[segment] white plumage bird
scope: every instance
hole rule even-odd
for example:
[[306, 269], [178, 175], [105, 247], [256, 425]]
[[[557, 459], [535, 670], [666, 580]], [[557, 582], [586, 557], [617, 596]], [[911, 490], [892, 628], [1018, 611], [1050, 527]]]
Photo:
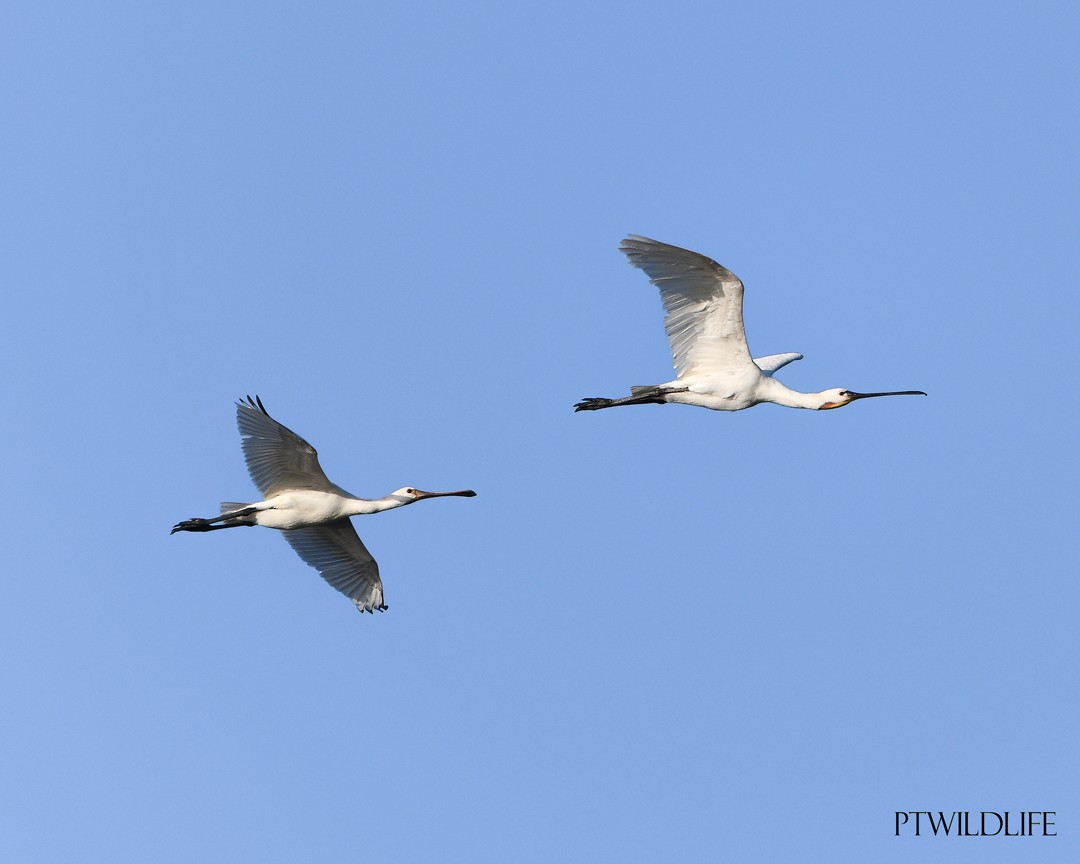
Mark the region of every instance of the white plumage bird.
[[625, 405], [679, 403], [726, 411], [737, 411], [765, 402], [796, 408], [819, 410], [838, 408], [864, 398], [900, 395], [927, 395], [922, 391], [902, 391], [859, 393], [837, 387], [812, 394], [791, 390], [773, 377], [775, 372], [792, 361], [802, 359], [799, 353], [783, 353], [753, 359], [748, 347], [743, 324], [743, 283], [730, 271], [704, 255], [637, 235], [630, 235], [619, 245], [631, 264], [643, 270], [659, 289], [666, 314], [664, 324], [673, 356], [676, 379], [664, 384], [631, 387], [631, 396], [617, 399], [594, 397], [584, 399], [575, 405], [576, 411], [601, 409]]
[[249, 504], [222, 502], [220, 516], [208, 519], [194, 518], [177, 523], [171, 531], [203, 532], [235, 527], [260, 525], [281, 530], [286, 540], [306, 563], [315, 568], [330, 585], [350, 598], [360, 611], [387, 610], [377, 563], [361, 541], [348, 517], [375, 513], [404, 506], [426, 498], [454, 496], [473, 497], [476, 493], [471, 490], [447, 492], [426, 492], [406, 486], [380, 499], [359, 499], [328, 480], [319, 463], [316, 451], [308, 442], [269, 416], [258, 396], [237, 403], [237, 422], [248, 472], [265, 500]]

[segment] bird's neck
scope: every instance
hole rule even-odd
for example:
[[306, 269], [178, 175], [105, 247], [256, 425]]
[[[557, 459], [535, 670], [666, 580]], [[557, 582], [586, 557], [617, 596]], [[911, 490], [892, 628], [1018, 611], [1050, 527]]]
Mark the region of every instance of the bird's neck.
[[394, 496], [388, 496], [377, 499], [364, 499], [350, 496], [343, 508], [346, 512], [342, 515], [352, 516], [357, 515], [368, 515], [403, 506], [406, 502]]
[[821, 393], [804, 393], [787, 387], [772, 377], [764, 377], [763, 380], [765, 401], [769, 401], [779, 405], [787, 407], [817, 410], [826, 401]]

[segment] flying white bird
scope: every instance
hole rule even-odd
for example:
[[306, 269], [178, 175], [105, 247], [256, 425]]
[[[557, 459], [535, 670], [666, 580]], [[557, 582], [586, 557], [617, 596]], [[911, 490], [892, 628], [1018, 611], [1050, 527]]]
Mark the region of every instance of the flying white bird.
[[738, 411], [767, 401], [792, 408], [821, 410], [841, 407], [861, 398], [901, 395], [927, 395], [922, 391], [860, 393], [838, 388], [812, 393], [795, 392], [771, 376], [791, 361], [803, 359], [800, 353], [783, 353], [752, 359], [745, 336], [743, 320], [743, 284], [732, 272], [701, 254], [636, 235], [629, 235], [618, 248], [629, 257], [630, 264], [643, 270], [659, 289], [666, 314], [664, 324], [673, 357], [677, 379], [664, 384], [632, 387], [630, 397], [615, 399], [596, 397], [583, 399], [575, 405], [575, 411], [596, 410], [624, 405], [678, 403], [700, 406], [715, 410]]
[[284, 537], [304, 561], [317, 570], [330, 585], [351, 598], [360, 611], [386, 610], [378, 565], [361, 541], [348, 517], [382, 512], [428, 498], [452, 496], [474, 497], [475, 491], [427, 492], [406, 486], [380, 499], [359, 499], [328, 480], [319, 463], [316, 451], [308, 442], [270, 417], [258, 396], [237, 402], [237, 422], [242, 438], [242, 447], [249, 474], [265, 499], [251, 504], [222, 502], [220, 516], [208, 519], [194, 518], [176, 524], [171, 531], [203, 532], [235, 527], [259, 525], [282, 530]]

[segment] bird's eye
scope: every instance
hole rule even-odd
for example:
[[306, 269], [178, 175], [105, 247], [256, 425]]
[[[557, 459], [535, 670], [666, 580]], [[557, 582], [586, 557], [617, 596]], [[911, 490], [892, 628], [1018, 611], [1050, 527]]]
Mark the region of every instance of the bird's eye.
[[406, 490], [407, 494], [414, 495], [416, 494], [416, 490], [411, 488], [410, 488]]

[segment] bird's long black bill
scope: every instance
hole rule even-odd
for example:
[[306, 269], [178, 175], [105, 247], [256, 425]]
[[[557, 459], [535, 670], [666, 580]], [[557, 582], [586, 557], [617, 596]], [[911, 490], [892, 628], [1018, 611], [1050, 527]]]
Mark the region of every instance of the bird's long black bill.
[[421, 492], [417, 499], [435, 497], [476, 497], [476, 492], [472, 490], [458, 490], [460, 491], [436, 492]]
[[856, 393], [849, 391], [852, 402], [858, 399], [879, 397], [886, 396], [909, 395], [929, 395], [922, 391], [898, 391], [871, 393]]

